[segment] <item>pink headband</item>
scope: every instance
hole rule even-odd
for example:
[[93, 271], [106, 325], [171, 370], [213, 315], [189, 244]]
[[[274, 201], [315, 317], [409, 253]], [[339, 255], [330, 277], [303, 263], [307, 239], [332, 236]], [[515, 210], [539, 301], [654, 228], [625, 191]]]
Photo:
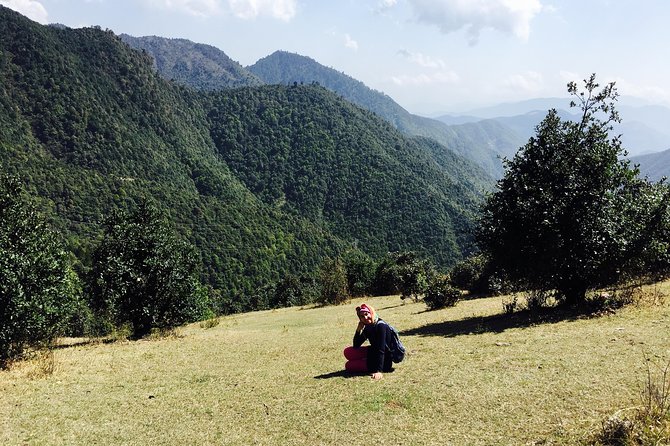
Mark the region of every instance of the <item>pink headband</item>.
[[372, 313], [371, 309], [365, 304], [360, 305], [362, 306], [356, 308], [357, 314], [360, 314], [365, 312], [370, 313]]

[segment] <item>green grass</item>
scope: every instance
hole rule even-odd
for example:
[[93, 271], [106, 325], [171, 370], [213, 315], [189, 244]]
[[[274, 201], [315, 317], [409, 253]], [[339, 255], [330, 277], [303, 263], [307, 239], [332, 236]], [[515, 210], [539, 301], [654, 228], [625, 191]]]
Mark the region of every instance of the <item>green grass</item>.
[[[408, 351], [406, 360], [378, 382], [366, 376], [344, 377], [342, 350], [351, 341], [357, 320], [353, 309], [362, 299], [343, 306], [319, 308], [294, 308], [221, 317], [217, 326], [195, 324], [179, 329], [176, 336], [131, 342], [70, 344], [56, 349], [46, 373], [40, 358], [20, 363], [0, 375], [0, 445], [181, 445], [185, 444], [266, 445], [333, 445], [378, 443], [392, 445], [485, 445], [576, 444], [585, 440], [608, 417], [620, 409], [637, 406], [647, 373], [645, 355], [664, 366], [670, 356], [670, 305], [634, 305], [599, 318], [555, 317], [538, 323], [523, 316], [504, 316], [500, 297], [459, 302], [454, 308], [427, 312], [424, 303], [402, 303], [398, 297], [367, 299], [400, 333]], [[670, 294], [670, 282], [654, 287], [648, 292]]]

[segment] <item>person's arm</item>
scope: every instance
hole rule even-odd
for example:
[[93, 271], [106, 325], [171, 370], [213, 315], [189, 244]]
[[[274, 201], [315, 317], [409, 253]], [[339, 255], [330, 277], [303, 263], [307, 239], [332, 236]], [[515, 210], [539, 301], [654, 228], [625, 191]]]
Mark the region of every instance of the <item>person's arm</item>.
[[367, 338], [367, 337], [364, 331], [364, 324], [361, 322], [359, 322], [353, 339], [353, 346], [356, 348], [360, 347]]

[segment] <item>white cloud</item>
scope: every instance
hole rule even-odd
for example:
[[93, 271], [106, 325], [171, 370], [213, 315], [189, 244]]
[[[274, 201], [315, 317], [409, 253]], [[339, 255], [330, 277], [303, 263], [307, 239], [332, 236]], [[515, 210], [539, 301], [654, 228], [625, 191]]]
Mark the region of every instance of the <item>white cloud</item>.
[[611, 82], [615, 82], [617, 90], [621, 96], [630, 96], [648, 100], [654, 103], [670, 101], [670, 91], [666, 88], [655, 85], [641, 85], [637, 83], [628, 81], [620, 77], [615, 78], [609, 78], [598, 82], [602, 87]]
[[149, 4], [158, 8], [187, 13], [187, 14], [200, 17], [209, 17], [221, 13], [220, 0], [148, 0]]
[[578, 73], [565, 70], [561, 70], [559, 73], [559, 77], [566, 83], [574, 81], [575, 82], [580, 82], [583, 78], [584, 80], [584, 76]]
[[285, 21], [290, 21], [296, 15], [297, 7], [297, 0], [228, 0], [228, 4], [233, 14], [239, 18], [248, 19], [253, 19], [262, 16], [267, 16]]
[[445, 68], [446, 66], [445, 62], [440, 59], [436, 59], [421, 53], [413, 53], [409, 51], [405, 50], [399, 50], [398, 53], [412, 62], [422, 67], [427, 68]]
[[459, 82], [460, 78], [457, 73], [450, 71], [441, 72], [430, 74], [425, 74], [425, 73], [413, 76], [405, 75], [392, 76], [391, 80], [395, 85], [402, 86], [424, 86], [429, 85], [450, 83], [451, 84]]
[[445, 34], [465, 29], [467, 33], [469, 42], [473, 45], [478, 42], [481, 30], [489, 28], [505, 33], [513, 35], [523, 40], [527, 40], [530, 34], [530, 23], [534, 16], [542, 10], [542, 5], [539, 0], [408, 0], [413, 7], [418, 22], [436, 26]]
[[537, 93], [541, 91], [544, 84], [542, 75], [533, 71], [529, 71], [524, 73], [512, 75], [507, 78], [503, 81], [503, 85], [508, 88], [510, 88], [515, 91], [520, 91], [526, 93]]
[[24, 15], [34, 21], [44, 24], [48, 24], [48, 14], [46, 9], [39, 1], [31, 0], [0, 0], [0, 4]]
[[297, 0], [145, 0], [151, 5], [155, 7], [189, 14], [190, 15], [202, 17], [209, 17], [221, 14], [224, 10], [238, 18], [248, 20], [264, 16], [285, 21], [289, 21], [295, 16], [297, 8]]
[[351, 38], [349, 34], [345, 34], [344, 36], [345, 40], [345, 46], [356, 51], [358, 50], [358, 45], [357, 41], [356, 41]]
[[392, 8], [397, 4], [397, 0], [381, 0], [378, 2], [377, 11], [379, 12], [383, 12], [388, 10]]

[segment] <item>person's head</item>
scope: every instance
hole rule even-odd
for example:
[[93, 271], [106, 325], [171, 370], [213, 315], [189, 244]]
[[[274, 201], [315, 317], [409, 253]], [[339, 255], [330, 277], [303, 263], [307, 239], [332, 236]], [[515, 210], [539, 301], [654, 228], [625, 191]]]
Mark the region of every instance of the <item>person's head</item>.
[[366, 304], [362, 304], [361, 306], [355, 308], [359, 319], [364, 325], [368, 325], [372, 324], [377, 321], [377, 317], [374, 308]]

